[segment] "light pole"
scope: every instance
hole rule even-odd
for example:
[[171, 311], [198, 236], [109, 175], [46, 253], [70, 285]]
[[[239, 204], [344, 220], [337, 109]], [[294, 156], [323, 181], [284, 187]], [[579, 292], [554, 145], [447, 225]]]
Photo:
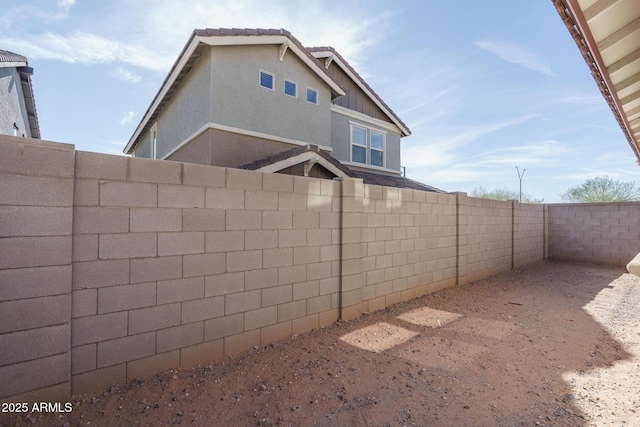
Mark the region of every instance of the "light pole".
[[522, 180], [526, 169], [523, 169], [522, 173], [521, 175], [517, 165], [516, 167], [519, 179], [520, 188], [519, 197], [519, 202], [522, 203]]

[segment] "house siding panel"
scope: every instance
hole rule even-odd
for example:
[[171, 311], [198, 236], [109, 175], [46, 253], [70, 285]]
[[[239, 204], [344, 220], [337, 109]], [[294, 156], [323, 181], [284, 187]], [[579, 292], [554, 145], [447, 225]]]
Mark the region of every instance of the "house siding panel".
[[346, 95], [333, 101], [334, 104], [360, 112], [374, 118], [385, 121], [389, 121], [387, 116], [355, 83], [334, 61], [329, 65], [329, 70], [345, 90]]
[[[322, 146], [330, 146], [330, 109], [331, 95], [329, 87], [292, 52], [286, 51], [283, 62], [279, 62], [279, 45], [265, 45], [263, 46], [218, 46], [212, 48], [212, 72], [215, 77], [211, 95], [211, 99], [225, 102], [213, 102], [212, 121], [219, 124]], [[260, 69], [275, 74], [274, 91], [260, 86], [258, 81]], [[283, 87], [285, 78], [298, 83], [298, 98], [285, 95]], [[306, 90], [307, 86], [318, 91], [318, 104], [314, 105], [306, 101]]]

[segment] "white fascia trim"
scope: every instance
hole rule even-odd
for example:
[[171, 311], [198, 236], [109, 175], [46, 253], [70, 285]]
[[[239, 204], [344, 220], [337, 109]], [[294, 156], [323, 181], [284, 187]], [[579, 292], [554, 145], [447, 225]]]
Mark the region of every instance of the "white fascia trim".
[[273, 173], [311, 160], [325, 168], [338, 177], [344, 177], [348, 176], [344, 172], [316, 153], [309, 151], [311, 152], [306, 152], [294, 157], [289, 158], [263, 167], [255, 170], [257, 171]]
[[310, 59], [306, 52], [304, 52], [294, 43], [287, 37], [283, 35], [258, 35], [256, 36], [250, 35], [248, 36], [216, 36], [197, 38], [203, 43], [212, 46], [247, 45], [265, 45], [272, 44], [281, 45], [286, 44], [288, 49], [292, 51], [328, 85], [334, 91], [342, 97], [346, 94], [342, 88], [328, 76], [328, 72], [317, 64], [317, 63]]
[[[204, 132], [209, 129], [214, 129], [244, 135], [286, 143], [301, 146], [306, 146], [311, 143], [276, 136], [229, 126], [211, 122], [209, 122], [203, 126], [163, 156], [162, 159], [166, 159], [182, 147]], [[325, 151], [333, 151], [333, 147], [323, 146], [322, 145], [318, 147]]]
[[354, 119], [358, 120], [367, 124], [390, 130], [398, 133], [402, 134], [402, 130], [397, 126], [391, 123], [374, 118], [362, 113], [337, 105], [333, 104], [331, 106], [331, 111]]
[[[333, 62], [335, 62], [367, 95], [396, 125], [401, 130], [401, 134], [408, 136], [410, 134], [409, 130], [402, 126], [400, 122], [398, 122], [394, 116], [384, 105], [380, 103], [377, 97], [372, 94], [366, 86], [362, 84], [361, 80], [354, 75], [349, 69], [339, 58], [334, 55]], [[328, 55], [320, 55], [319, 53], [313, 52], [312, 54], [317, 58], [330, 56]]]
[[369, 169], [377, 171], [382, 171], [394, 174], [395, 175], [401, 175], [401, 171], [394, 170], [381, 167], [354, 162], [341, 161], [341, 163], [345, 165], [350, 166], [357, 168]]
[[200, 42], [200, 37], [194, 37], [185, 54], [181, 59], [179, 64], [174, 70], [167, 83], [163, 86], [159, 95], [155, 100], [148, 112], [140, 123], [123, 151], [126, 153], [130, 150], [133, 144], [137, 139], [146, 125], [148, 121], [173, 85], [177, 77], [191, 57]]
[[17, 68], [20, 67], [24, 67], [28, 66], [26, 62], [0, 62], [0, 68], [9, 68], [13, 67]]
[[387, 133], [386, 131], [375, 128], [362, 123], [350, 120], [348, 121], [350, 125], [350, 126], [354, 126], [374, 131], [375, 132], [383, 134], [386, 138]]

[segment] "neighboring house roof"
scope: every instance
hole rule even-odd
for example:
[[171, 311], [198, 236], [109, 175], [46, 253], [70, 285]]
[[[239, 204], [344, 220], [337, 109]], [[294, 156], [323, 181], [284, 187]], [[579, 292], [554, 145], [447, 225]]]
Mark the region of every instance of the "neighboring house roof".
[[596, 1], [574, 0], [553, 0], [556, 9], [583, 56], [602, 94], [607, 102], [627, 139], [638, 161], [640, 162], [640, 4], [637, 0], [600, 0]]
[[317, 145], [307, 144], [309, 145], [296, 147], [292, 149], [268, 156], [243, 165], [239, 166], [240, 169], [252, 170], [266, 172], [276, 172], [294, 165], [309, 162], [308, 165], [319, 164], [332, 173], [337, 176], [352, 176], [351, 170], [334, 158], [326, 151], [320, 149]]
[[385, 175], [357, 170], [353, 170], [353, 176], [359, 178], [363, 179], [364, 183], [367, 184], [391, 187], [413, 189], [447, 194], [449, 193], [445, 191], [402, 176]]
[[33, 74], [33, 68], [28, 66], [28, 62], [26, 57], [12, 52], [0, 49], [0, 67], [15, 67], [20, 76], [21, 84], [30, 131], [32, 138], [41, 139], [33, 91], [33, 88], [30, 76]]
[[181, 82], [193, 66], [200, 55], [200, 51], [206, 46], [225, 45], [248, 45], [275, 44], [280, 45], [280, 55], [283, 56], [286, 51], [290, 50], [297, 56], [330, 87], [334, 98], [345, 95], [344, 91], [340, 85], [319, 61], [307, 51], [301, 43], [287, 31], [283, 29], [208, 29], [195, 29], [168, 74], [124, 150], [125, 154], [131, 154], [142, 135], [149, 129], [160, 112], [176, 91]]
[[309, 167], [315, 164], [319, 164], [340, 178], [345, 176], [359, 178], [366, 184], [403, 188], [442, 193], [448, 193], [444, 191], [436, 188], [407, 178], [403, 176], [385, 175], [356, 170], [352, 170], [335, 159], [327, 152], [314, 145], [310, 145], [298, 147], [257, 160], [250, 163], [239, 166], [240, 169], [244, 169], [265, 172], [276, 172], [301, 163], [307, 163]]
[[330, 62], [336, 63], [364, 92], [387, 116], [401, 131], [403, 136], [408, 136], [412, 134], [403, 122], [393, 111], [377, 94], [355, 70], [334, 48], [327, 46], [325, 47], [313, 47], [305, 48], [315, 57], [324, 59], [326, 68], [329, 67]]

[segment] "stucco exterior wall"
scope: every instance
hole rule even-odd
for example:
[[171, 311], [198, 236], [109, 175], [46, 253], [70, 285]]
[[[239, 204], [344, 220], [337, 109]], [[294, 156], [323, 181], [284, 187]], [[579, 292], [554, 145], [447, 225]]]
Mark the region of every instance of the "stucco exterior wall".
[[[330, 147], [330, 118], [331, 92], [324, 82], [294, 54], [287, 50], [282, 62], [279, 61], [279, 46], [273, 45], [259, 46], [217, 46], [203, 48], [203, 53], [168, 104], [164, 107], [157, 120], [157, 149], [156, 158], [163, 158], [175, 148], [209, 123], [219, 127], [246, 132], [254, 136], [258, 134], [264, 139], [272, 137]], [[136, 157], [150, 157], [150, 135], [147, 131], [135, 151]], [[259, 81], [260, 69], [274, 74], [275, 88], [271, 90], [260, 86]], [[298, 93], [297, 98], [284, 94], [284, 78], [297, 83]], [[307, 86], [318, 92], [318, 104], [312, 104], [305, 99]], [[216, 157], [217, 141], [211, 139], [211, 159]], [[252, 151], [263, 152], [262, 147], [256, 146]], [[252, 153], [243, 146], [242, 151]], [[255, 160], [259, 155], [246, 161]]]
[[14, 136], [14, 122], [18, 127], [17, 136], [31, 137], [31, 133], [28, 121], [22, 88], [19, 74], [15, 67], [0, 67], [0, 134]]
[[237, 167], [268, 156], [298, 147], [297, 145], [231, 132], [209, 128], [188, 143], [181, 147], [166, 159], [170, 160], [224, 167]]
[[216, 77], [211, 75], [211, 49], [204, 49], [201, 56], [187, 75], [168, 105], [164, 108], [157, 121], [157, 153], [156, 158], [163, 158], [180, 143], [196, 132], [211, 120], [212, 102], [211, 94], [212, 80]]
[[[331, 145], [333, 149], [332, 156], [341, 161], [346, 162], [351, 162], [351, 123], [367, 128], [377, 130], [385, 134], [385, 165], [384, 169], [389, 169], [396, 172], [400, 172], [401, 168], [401, 160], [400, 156], [401, 148], [401, 138], [398, 132], [360, 120], [332, 111], [331, 114]], [[355, 163], [353, 167], [358, 167], [359, 164]], [[364, 169], [374, 171], [376, 169]], [[367, 166], [363, 164], [363, 169]]]
[[[212, 113], [212, 121], [220, 124], [321, 146], [330, 146], [330, 107], [331, 95], [329, 87], [294, 54], [288, 49], [281, 63], [279, 59], [279, 45], [266, 45], [264, 46], [217, 46], [212, 49], [212, 71], [214, 78], [212, 89], [213, 108]], [[260, 69], [274, 74], [275, 88], [272, 90], [259, 86], [259, 75]], [[297, 82], [298, 94], [296, 98], [284, 94], [284, 78]], [[318, 105], [306, 101], [306, 90], [307, 86], [318, 91]]]

